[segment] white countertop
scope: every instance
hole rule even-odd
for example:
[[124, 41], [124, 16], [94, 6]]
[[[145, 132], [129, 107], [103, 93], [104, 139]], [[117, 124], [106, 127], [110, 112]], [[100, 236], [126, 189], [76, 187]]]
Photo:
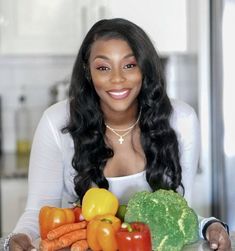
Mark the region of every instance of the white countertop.
[[[200, 240], [202, 241], [198, 241], [198, 242], [191, 245], [185, 246], [182, 251], [207, 251], [211, 250], [208, 245], [206, 241]], [[231, 233], [232, 249], [233, 250], [235, 250], [235, 233]], [[3, 251], [3, 248], [4, 238], [0, 238], [0, 251]], [[35, 244], [38, 246], [38, 240]]]

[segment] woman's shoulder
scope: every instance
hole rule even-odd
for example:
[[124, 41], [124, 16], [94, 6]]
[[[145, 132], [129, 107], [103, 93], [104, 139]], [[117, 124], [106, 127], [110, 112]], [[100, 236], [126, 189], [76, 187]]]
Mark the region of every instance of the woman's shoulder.
[[185, 118], [189, 117], [193, 115], [194, 116], [196, 116], [196, 113], [193, 107], [181, 100], [173, 99], [171, 99], [171, 103], [173, 108], [173, 116], [184, 118]]
[[63, 100], [53, 104], [46, 109], [45, 112], [47, 113], [51, 113], [64, 112], [62, 113], [66, 112], [66, 111], [69, 107], [69, 103], [68, 99], [64, 99], [66, 100]]
[[47, 108], [44, 112], [44, 116], [46, 116], [48, 120], [52, 122], [55, 125], [60, 126], [64, 126], [67, 121], [68, 121], [69, 115], [69, 102], [66, 98], [66, 100], [61, 101], [54, 104]]
[[174, 99], [172, 99], [171, 102], [173, 109], [173, 111], [170, 120], [172, 127], [178, 131], [178, 130], [182, 130], [182, 128], [194, 128], [194, 129], [199, 126], [198, 119], [197, 115], [193, 107], [183, 101]]

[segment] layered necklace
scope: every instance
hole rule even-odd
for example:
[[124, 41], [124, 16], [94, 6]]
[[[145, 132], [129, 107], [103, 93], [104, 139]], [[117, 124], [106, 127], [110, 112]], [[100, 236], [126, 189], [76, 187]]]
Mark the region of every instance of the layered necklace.
[[[121, 144], [124, 142], [124, 137], [128, 135], [138, 123], [140, 119], [141, 113], [141, 109], [138, 116], [138, 117], [134, 124], [129, 127], [125, 129], [117, 129], [113, 128], [106, 124], [105, 123], [106, 128], [107, 128], [111, 131], [117, 136], [120, 138], [118, 140], [120, 145]], [[123, 134], [119, 134], [119, 132], [123, 132]]]

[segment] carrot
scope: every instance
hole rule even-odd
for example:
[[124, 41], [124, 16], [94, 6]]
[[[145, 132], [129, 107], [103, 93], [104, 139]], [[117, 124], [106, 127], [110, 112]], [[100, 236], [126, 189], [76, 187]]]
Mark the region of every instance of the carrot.
[[62, 248], [68, 247], [74, 243], [75, 242], [79, 240], [87, 239], [86, 238], [86, 229], [81, 229], [73, 231], [61, 236], [60, 238], [59, 236], [59, 241], [60, 241], [62, 246], [64, 247]]
[[52, 240], [58, 238], [63, 235], [76, 230], [81, 229], [86, 227], [87, 223], [86, 221], [80, 221], [82, 222], [75, 223], [65, 224], [58, 227], [48, 232], [47, 237], [47, 239]]
[[39, 250], [42, 251], [53, 251], [58, 250], [63, 248], [61, 242], [57, 239], [53, 240], [43, 239], [45, 240], [41, 240], [39, 246]]
[[80, 240], [72, 244], [71, 249], [71, 251], [84, 251], [88, 250], [89, 247], [88, 244], [87, 240], [83, 239], [85, 240]]

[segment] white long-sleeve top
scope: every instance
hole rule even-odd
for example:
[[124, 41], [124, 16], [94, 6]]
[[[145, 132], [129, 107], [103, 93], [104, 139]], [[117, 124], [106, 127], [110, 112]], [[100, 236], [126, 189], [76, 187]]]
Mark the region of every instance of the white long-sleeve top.
[[[67, 99], [50, 107], [44, 112], [35, 132], [30, 158], [28, 182], [28, 197], [26, 207], [13, 232], [18, 233], [27, 233], [33, 240], [39, 238], [39, 231], [38, 214], [41, 207], [46, 205], [57, 206], [55, 207], [67, 206], [66, 203], [76, 200], [77, 197], [74, 188], [73, 179], [75, 175], [75, 171], [72, 166], [71, 162], [74, 152], [74, 148], [73, 141], [69, 133], [64, 134], [60, 130], [67, 125], [69, 117], [69, 104]], [[199, 123], [196, 115], [193, 109], [188, 105], [183, 102], [176, 100], [172, 100], [173, 112], [171, 116], [170, 122], [177, 135], [179, 143], [180, 157], [180, 161], [182, 168], [182, 180], [185, 190], [185, 197], [191, 206], [191, 193], [199, 157], [200, 140]], [[137, 191], [147, 190], [151, 190], [145, 178], [145, 170], [143, 172], [128, 176], [107, 178], [109, 182], [110, 190], [117, 196], [122, 203], [126, 203], [132, 194]]]

